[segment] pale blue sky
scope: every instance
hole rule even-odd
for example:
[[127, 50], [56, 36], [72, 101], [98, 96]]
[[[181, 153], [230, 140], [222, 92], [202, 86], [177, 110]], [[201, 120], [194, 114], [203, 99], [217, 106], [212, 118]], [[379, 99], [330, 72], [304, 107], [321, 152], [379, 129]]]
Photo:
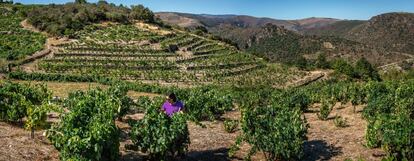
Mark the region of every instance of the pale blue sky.
[[[311, 17], [327, 17], [343, 19], [356, 19], [365, 20], [382, 13], [393, 12], [410, 12], [414, 13], [414, 0], [107, 0], [107, 2], [118, 4], [130, 5], [135, 4], [142, 4], [148, 7], [155, 12], [168, 11], [203, 14], [230, 14], [249, 15], [259, 17], [268, 17], [278, 19], [299, 19]], [[20, 2], [26, 4], [43, 4], [54, 3], [59, 4], [69, 2], [74, 0], [15, 0], [15, 2]], [[90, 0], [87, 2], [97, 2], [97, 0]]]

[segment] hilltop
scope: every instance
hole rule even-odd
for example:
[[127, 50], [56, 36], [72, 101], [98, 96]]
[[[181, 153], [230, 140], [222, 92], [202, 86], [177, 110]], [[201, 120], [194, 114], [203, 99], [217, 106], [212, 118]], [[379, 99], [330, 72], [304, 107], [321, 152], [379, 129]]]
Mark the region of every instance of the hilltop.
[[[315, 17], [297, 20], [281, 20], [269, 18], [259, 18], [251, 16], [245, 15], [220, 15], [198, 14], [181, 13], [173, 12], [159, 12], [154, 15], [167, 23], [177, 25], [181, 27], [187, 27], [192, 28], [198, 26], [206, 27], [210, 30], [219, 30], [221, 25], [228, 26], [246, 28], [255, 28], [262, 27], [267, 24], [273, 24], [294, 31], [301, 31], [307, 29], [318, 27], [322, 27], [341, 20], [329, 18], [319, 18]], [[196, 23], [188, 24], [182, 23], [186, 21], [198, 22]], [[178, 21], [182, 19], [182, 22]]]
[[407, 53], [414, 55], [414, 13], [388, 13], [373, 17], [367, 22], [361, 25], [355, 27], [351, 29], [345, 37], [352, 40], [378, 47], [383, 47], [389, 50]]

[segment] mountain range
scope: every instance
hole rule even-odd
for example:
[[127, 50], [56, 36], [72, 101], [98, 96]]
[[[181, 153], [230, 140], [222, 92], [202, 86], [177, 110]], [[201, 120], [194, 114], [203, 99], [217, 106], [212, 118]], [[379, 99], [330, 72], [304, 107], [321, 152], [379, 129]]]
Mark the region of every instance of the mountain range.
[[361, 57], [365, 57], [372, 63], [379, 66], [395, 61], [399, 61], [410, 58], [414, 53], [414, 13], [387, 13], [372, 17], [370, 20], [344, 20], [329, 18], [322, 18], [314, 17], [297, 20], [280, 20], [269, 18], [260, 18], [243, 15], [218, 15], [196, 14], [169, 12], [156, 13], [157, 17], [169, 24], [191, 29], [200, 26], [205, 27], [210, 33], [230, 40], [236, 43], [240, 49], [258, 53], [272, 61], [287, 61], [300, 57], [311, 58], [317, 53], [327, 53], [329, 58], [343, 57], [350, 60], [354, 60]]

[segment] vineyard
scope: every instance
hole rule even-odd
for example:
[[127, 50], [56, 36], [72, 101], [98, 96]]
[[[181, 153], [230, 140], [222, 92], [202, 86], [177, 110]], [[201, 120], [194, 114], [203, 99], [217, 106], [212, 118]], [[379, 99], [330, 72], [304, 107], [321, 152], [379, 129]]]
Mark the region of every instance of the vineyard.
[[[0, 143], [5, 146], [0, 147], [0, 160], [61, 160], [65, 161], [162, 160], [267, 160], [368, 160], [411, 161], [414, 157], [414, 98], [414, 83], [413, 79], [389, 80], [383, 81], [368, 61], [362, 59], [353, 66], [342, 60], [333, 61], [333, 65], [325, 60], [312, 71], [306, 71], [285, 64], [271, 63], [251, 53], [244, 52], [229, 44], [209, 37], [208, 33], [200, 34], [174, 27], [166, 27], [161, 23], [140, 21], [135, 20], [123, 23], [116, 21], [105, 22], [107, 15], [95, 23], [83, 23], [81, 28], [72, 27], [66, 38], [49, 38], [58, 42], [45, 45], [45, 36], [22, 28], [20, 23], [25, 19], [23, 14], [11, 13], [14, 9], [0, 7], [0, 58], [15, 60], [32, 54], [46, 46], [50, 53], [43, 57], [34, 58], [0, 72]], [[169, 93], [174, 93], [184, 104], [184, 109], [170, 117], [160, 110]], [[297, 53], [297, 45], [278, 44], [285, 48], [282, 54]], [[71, 8], [92, 6], [76, 1]], [[39, 25], [47, 22], [29, 12]], [[118, 7], [122, 14], [130, 14], [128, 8]], [[65, 35], [64, 27], [59, 26], [58, 35]], [[100, 1], [101, 8], [110, 5]], [[54, 30], [43, 25], [45, 31]], [[8, 62], [0, 60], [0, 66]], [[54, 10], [59, 8], [52, 6], [47, 6]], [[144, 7], [136, 5], [135, 10]], [[36, 13], [42, 13], [38, 7]], [[315, 45], [312, 50], [320, 48]]]
[[[252, 146], [249, 153], [244, 154], [246, 158], [257, 157], [258, 152], [263, 152], [265, 159], [299, 160], [304, 157], [303, 145], [306, 141], [306, 134], [309, 127], [302, 113], [308, 113], [312, 106], [316, 104], [322, 104], [317, 113], [311, 113], [327, 123], [327, 118], [337, 103], [345, 105], [349, 102], [354, 106], [364, 105], [361, 115], [367, 122], [366, 133], [364, 138], [367, 147], [384, 149], [384, 157], [393, 160], [405, 160], [413, 157], [412, 144], [413, 123], [412, 118], [412, 107], [414, 103], [411, 97], [414, 89], [414, 81], [405, 82], [379, 82], [359, 83], [323, 82], [299, 88], [293, 88], [282, 90], [274, 90], [267, 88], [258, 88], [253, 91], [240, 89], [232, 87], [208, 86], [187, 89], [171, 87], [163, 87], [140, 85], [129, 83], [115, 83], [108, 90], [95, 89], [84, 92], [76, 92], [69, 94], [68, 98], [48, 105], [46, 100], [51, 100], [50, 94], [44, 86], [22, 85], [5, 82], [1, 85], [2, 107], [1, 120], [9, 122], [19, 122], [27, 116], [26, 129], [41, 129], [47, 127], [47, 114], [51, 111], [60, 113], [61, 122], [53, 124], [51, 129], [47, 130], [47, 136], [60, 153], [60, 158], [64, 160], [76, 159], [99, 160], [106, 158], [119, 158], [119, 148], [106, 149], [120, 144], [119, 137], [121, 131], [116, 126], [119, 119], [129, 124], [131, 128], [130, 138], [134, 144], [125, 144], [125, 148], [134, 151], [138, 150], [148, 154], [149, 159], [163, 160], [173, 156], [182, 156], [191, 144], [188, 139], [188, 128], [184, 122], [188, 121], [193, 122], [202, 127], [206, 120], [218, 120], [227, 112], [233, 110], [234, 104], [238, 104], [241, 111], [240, 126], [241, 133], [236, 140], [229, 153], [231, 157], [238, 153], [242, 142], [246, 142]], [[164, 99], [160, 98], [138, 97], [135, 101], [125, 95], [127, 90], [164, 93], [168, 91], [175, 91], [178, 97], [186, 103], [186, 114], [175, 115], [172, 120], [157, 110]], [[238, 123], [233, 120], [223, 122], [227, 132], [238, 131]], [[146, 114], [143, 119], [134, 120], [128, 117], [137, 112]], [[341, 118], [336, 116], [333, 122], [346, 129], [346, 122], [338, 123]], [[80, 125], [84, 126], [81, 131], [67, 133]], [[89, 137], [97, 137], [94, 133], [99, 132], [99, 138], [90, 140]], [[7, 102], [12, 99], [21, 101]], [[101, 145], [114, 145], [109, 147]]]
[[46, 37], [40, 34], [25, 30], [20, 25], [24, 18], [20, 15], [19, 11], [14, 11], [6, 7], [0, 6], [0, 59], [13, 60], [17, 60], [23, 58], [28, 55], [30, 55], [42, 49], [44, 44], [46, 40]]
[[[75, 34], [76, 38], [66, 43], [53, 46], [53, 53], [37, 62], [35, 66], [36, 67], [35, 74], [39, 73], [51, 75], [60, 74], [69, 75], [109, 77], [123, 80], [136, 81], [142, 81], [152, 83], [166, 84], [171, 83], [176, 84], [195, 85], [202, 84], [223, 83], [227, 84], [236, 82], [239, 85], [251, 85], [259, 82], [265, 84], [271, 83], [275, 86], [282, 87], [285, 83], [299, 79], [308, 73], [288, 68], [281, 65], [267, 65], [263, 60], [252, 55], [238, 51], [237, 49], [227, 44], [188, 33], [178, 30], [170, 30], [161, 28], [153, 29], [137, 25], [103, 24], [96, 24], [88, 26]], [[272, 74], [277, 72], [279, 75]]]

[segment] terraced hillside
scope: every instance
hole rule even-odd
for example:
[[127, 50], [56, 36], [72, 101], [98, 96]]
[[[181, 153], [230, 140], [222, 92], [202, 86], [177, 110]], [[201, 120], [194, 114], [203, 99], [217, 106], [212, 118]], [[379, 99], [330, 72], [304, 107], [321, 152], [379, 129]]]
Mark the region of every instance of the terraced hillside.
[[8, 61], [13, 61], [21, 59], [38, 51], [42, 49], [46, 40], [46, 37], [38, 33], [35, 33], [24, 29], [20, 24], [23, 19], [20, 12], [26, 9], [22, 7], [18, 8], [17, 6], [13, 11], [11, 5], [1, 4], [0, 9], [0, 71], [6, 71], [5, 66], [7, 66]]
[[[168, 30], [152, 25], [141, 23], [126, 25], [106, 23], [108, 24], [97, 24], [88, 26], [83, 30], [76, 33], [76, 39], [73, 39], [63, 44], [54, 46], [52, 54], [49, 56], [36, 62], [35, 69], [31, 71], [49, 74], [57, 74], [91, 76], [100, 76], [124, 79], [124, 80], [141, 81], [149, 83], [178, 83], [195, 84], [218, 83], [231, 83], [236, 82], [242, 85], [251, 84], [261, 82], [271, 83], [275, 86], [280, 86], [289, 81], [292, 81], [306, 75], [307, 73], [294, 69], [290, 69], [277, 65], [267, 65], [263, 60], [252, 55], [241, 52], [235, 48], [224, 43], [177, 30]], [[274, 73], [279, 73], [276, 77]]]

